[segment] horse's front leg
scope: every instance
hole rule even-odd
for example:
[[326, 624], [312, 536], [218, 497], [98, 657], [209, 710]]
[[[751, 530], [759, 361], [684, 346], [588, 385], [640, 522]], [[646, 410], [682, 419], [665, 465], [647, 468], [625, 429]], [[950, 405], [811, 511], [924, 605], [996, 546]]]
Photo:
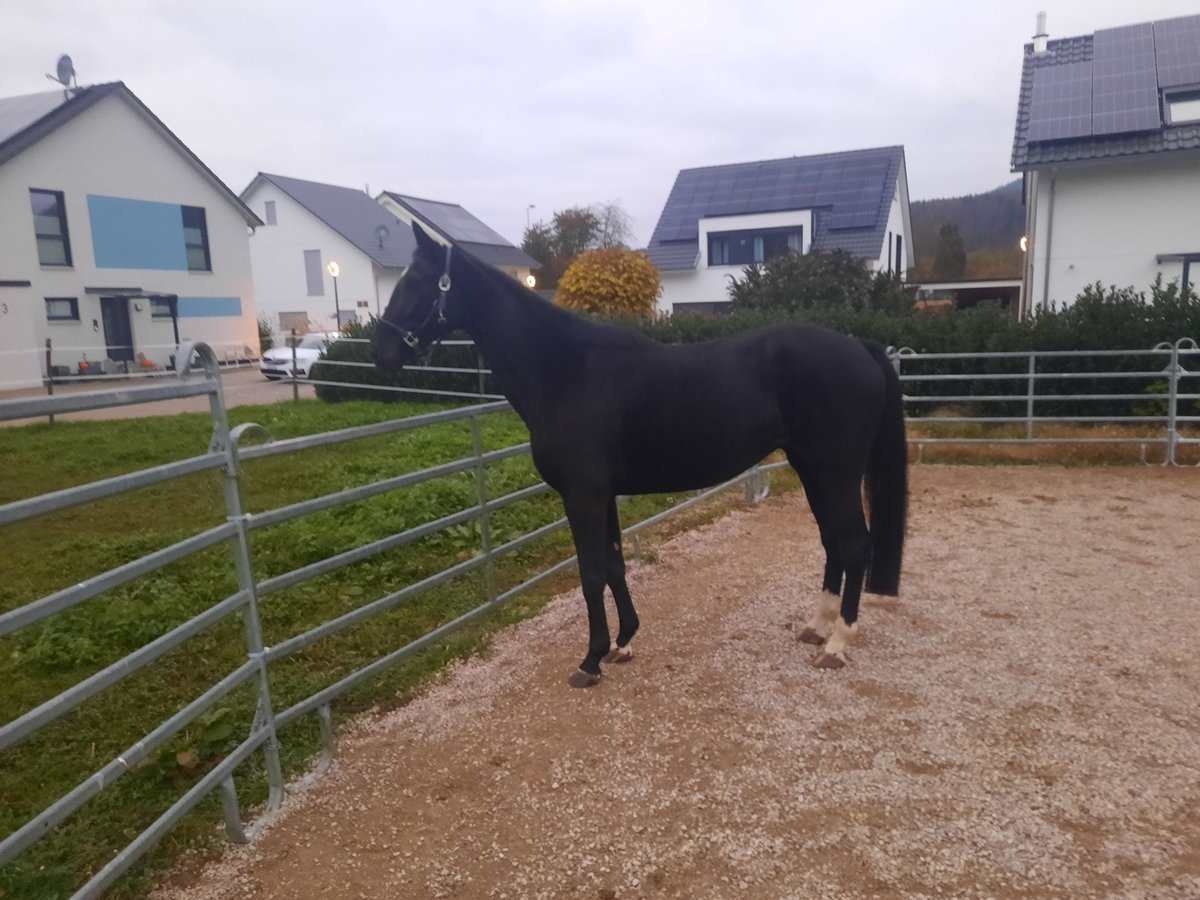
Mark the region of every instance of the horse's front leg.
[[639, 628], [639, 621], [626, 580], [626, 568], [623, 554], [621, 528], [615, 495], [609, 503], [607, 522], [607, 536], [606, 553], [607, 557], [606, 580], [614, 598], [619, 620], [619, 628], [617, 637], [604, 661], [609, 662], [628, 662], [634, 657], [630, 643]]
[[601, 676], [600, 662], [610, 651], [611, 643], [604, 603], [607, 563], [607, 506], [610, 498], [593, 494], [564, 494], [564, 504], [575, 544], [583, 592], [587, 608], [589, 631], [588, 651], [578, 669], [568, 681], [574, 687], [589, 687], [599, 683]]

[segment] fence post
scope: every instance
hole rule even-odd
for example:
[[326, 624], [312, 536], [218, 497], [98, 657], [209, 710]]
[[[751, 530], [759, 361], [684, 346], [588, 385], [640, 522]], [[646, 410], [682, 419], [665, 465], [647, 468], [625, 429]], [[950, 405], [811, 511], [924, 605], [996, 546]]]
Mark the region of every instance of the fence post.
[[[224, 453], [226, 459], [222, 480], [228, 520], [236, 526], [233, 547], [239, 590], [247, 597], [242, 614], [249, 659], [256, 661], [258, 672], [258, 696], [253, 731], [268, 730], [269, 736], [263, 747], [269, 788], [267, 810], [275, 810], [283, 800], [284, 785], [267, 671], [266, 649], [263, 645], [256, 584], [254, 579], [246, 518], [242, 502], [237, 440], [241, 433], [255, 425], [242, 425], [231, 432], [223, 399], [220, 370], [215, 356], [209, 348], [199, 348], [207, 377], [216, 381], [216, 389], [210, 397], [210, 407], [213, 420], [212, 451]], [[191, 362], [185, 359], [185, 367]]]
[[478, 381], [478, 391], [482, 403], [485, 393], [485, 385], [484, 362], [482, 354], [477, 345], [475, 345], [477, 359]]
[[1177, 430], [1178, 424], [1178, 391], [1181, 372], [1181, 366], [1179, 360], [1179, 341], [1170, 347], [1170, 360], [1167, 371], [1168, 377], [1168, 394], [1167, 453], [1163, 465], [1177, 465], [1176, 452], [1179, 435]]
[[298, 384], [296, 378], [296, 331], [293, 327], [291, 330], [291, 349], [292, 363], [290, 371], [290, 377], [292, 385], [293, 399], [294, 401], [298, 400]]
[[1026, 412], [1027, 422], [1026, 439], [1032, 441], [1034, 434], [1034, 415], [1036, 360], [1036, 351], [1031, 351], [1029, 356]]
[[497, 597], [495, 578], [495, 565], [493, 557], [490, 530], [490, 510], [488, 504], [486, 486], [486, 469], [483, 458], [483, 448], [481, 435], [480, 416], [476, 414], [471, 416], [471, 426], [473, 449], [475, 460], [475, 475], [480, 516], [481, 547], [485, 560], [485, 583], [488, 602], [494, 602]]

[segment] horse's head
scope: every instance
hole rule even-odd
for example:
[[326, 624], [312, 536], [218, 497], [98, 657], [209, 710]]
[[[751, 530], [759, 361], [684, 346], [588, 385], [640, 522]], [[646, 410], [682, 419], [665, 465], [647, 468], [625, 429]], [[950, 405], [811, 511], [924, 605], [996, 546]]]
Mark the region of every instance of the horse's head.
[[395, 370], [416, 361], [426, 363], [435, 344], [448, 333], [461, 325], [449, 301], [451, 294], [451, 248], [437, 243], [414, 221], [413, 230], [417, 246], [410, 266], [396, 286], [381, 318], [377, 321], [371, 344], [374, 361], [380, 369]]

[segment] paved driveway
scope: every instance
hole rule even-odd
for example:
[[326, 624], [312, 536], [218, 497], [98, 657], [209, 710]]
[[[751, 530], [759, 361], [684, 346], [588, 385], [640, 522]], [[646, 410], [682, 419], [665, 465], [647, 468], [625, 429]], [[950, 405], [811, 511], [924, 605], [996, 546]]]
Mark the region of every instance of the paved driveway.
[[[256, 366], [229, 370], [222, 372], [222, 385], [227, 408], [246, 405], [267, 405], [293, 398], [293, 388], [289, 382], [267, 380]], [[209, 408], [208, 397], [201, 396], [57, 415], [56, 419], [63, 421], [96, 420], [171, 415], [186, 412], [207, 412]], [[110, 382], [94, 382], [83, 384], [55, 385], [55, 394], [102, 390], [107, 386], [129, 387], [132, 380], [118, 380]], [[0, 393], [0, 400], [44, 395], [42, 388]], [[315, 397], [315, 389], [310, 385], [301, 383], [298, 392], [301, 398]], [[0, 422], [6, 425], [19, 425], [46, 420], [39, 418]], [[161, 382], [147, 380], [148, 384]]]

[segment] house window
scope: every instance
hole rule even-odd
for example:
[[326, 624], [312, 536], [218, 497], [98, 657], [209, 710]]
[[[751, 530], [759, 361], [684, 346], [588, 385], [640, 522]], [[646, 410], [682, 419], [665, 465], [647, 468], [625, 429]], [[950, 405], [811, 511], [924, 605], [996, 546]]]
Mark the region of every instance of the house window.
[[903, 263], [904, 258], [903, 253], [903, 236], [897, 233], [895, 248], [895, 273], [902, 278], [905, 270]]
[[778, 228], [714, 233], [709, 236], [709, 266], [761, 264], [787, 252], [801, 253], [803, 245], [803, 228], [798, 226]]
[[267, 225], [272, 226], [277, 224], [276, 202], [272, 200], [265, 201], [265, 221]]
[[1200, 121], [1200, 90], [1191, 90], [1174, 93], [1169, 93], [1164, 96], [1168, 125], [1175, 125]]
[[79, 321], [78, 298], [61, 298], [45, 298], [46, 316], [48, 321]]
[[211, 264], [205, 210], [200, 207], [181, 206], [188, 271], [211, 271]]
[[66, 216], [64, 194], [58, 191], [31, 189], [30, 195], [34, 226], [38, 250], [39, 263], [44, 266], [71, 266], [72, 262]]
[[320, 250], [304, 250], [303, 254], [307, 283], [307, 295], [311, 297], [319, 297], [324, 296], [324, 281]]
[[174, 303], [172, 299], [168, 297], [152, 297], [149, 301], [151, 315], [152, 319], [170, 319], [174, 318]]

